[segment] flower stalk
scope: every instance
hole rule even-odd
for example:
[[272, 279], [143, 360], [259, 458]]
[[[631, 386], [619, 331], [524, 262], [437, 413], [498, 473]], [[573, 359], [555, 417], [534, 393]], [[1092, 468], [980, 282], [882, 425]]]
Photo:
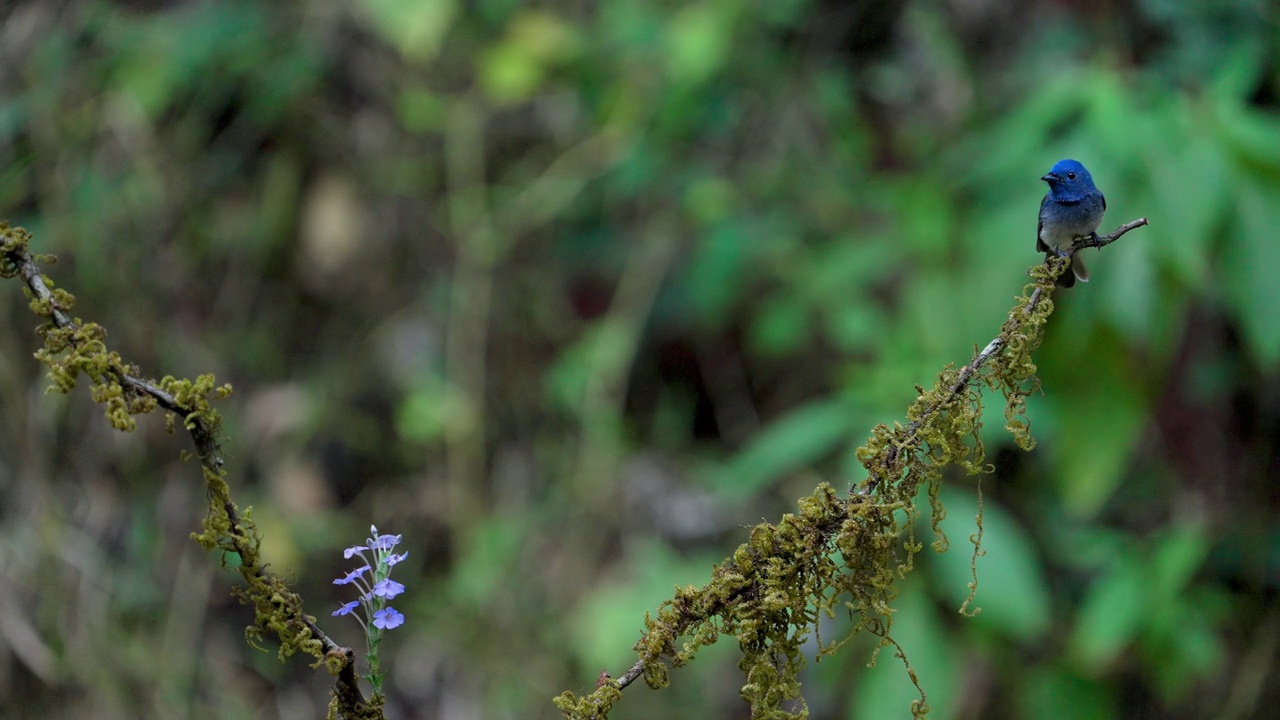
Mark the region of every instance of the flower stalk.
[[[371, 526], [371, 536], [364, 545], [350, 547], [344, 550], [344, 559], [358, 558], [365, 563], [332, 582], [338, 585], [354, 585], [360, 592], [360, 598], [343, 604], [332, 616], [353, 615], [365, 630], [369, 673], [365, 676], [377, 697], [382, 695], [383, 674], [380, 666], [379, 651], [383, 631], [396, 628], [404, 623], [405, 616], [388, 604], [389, 600], [404, 592], [404, 585], [390, 579], [392, 568], [407, 557], [408, 552], [397, 554], [392, 551], [400, 541], [401, 535], [379, 534], [376, 526]], [[355, 612], [358, 607], [363, 611], [359, 614]]]

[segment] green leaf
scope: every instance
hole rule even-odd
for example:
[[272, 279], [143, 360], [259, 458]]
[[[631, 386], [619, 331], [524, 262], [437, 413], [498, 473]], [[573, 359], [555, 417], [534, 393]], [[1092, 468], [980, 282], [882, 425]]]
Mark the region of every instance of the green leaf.
[[592, 378], [602, 373], [609, 374], [622, 367], [630, 358], [629, 353], [632, 346], [629, 328], [625, 322], [616, 318], [607, 317], [597, 321], [585, 330], [577, 343], [563, 351], [544, 377], [544, 382], [551, 397], [559, 407], [574, 413], [580, 412]]
[[846, 352], [865, 352], [874, 348], [876, 339], [883, 336], [885, 323], [884, 315], [875, 307], [867, 302], [850, 302], [829, 308], [825, 315], [825, 329], [827, 335], [837, 347]]
[[1260, 180], [1240, 186], [1238, 193], [1238, 230], [1228, 236], [1222, 259], [1227, 294], [1232, 303], [1256, 362], [1265, 368], [1280, 362], [1280, 313], [1275, 310], [1280, 304], [1280, 246], [1275, 234], [1280, 225], [1280, 192]]
[[466, 397], [437, 377], [431, 376], [410, 391], [396, 409], [396, 429], [401, 436], [415, 441], [426, 442], [442, 439], [447, 433], [464, 434], [472, 431], [478, 420], [476, 410]]
[[528, 99], [538, 88], [544, 77], [544, 69], [542, 63], [528, 53], [526, 48], [517, 43], [503, 42], [491, 48], [484, 54], [480, 67], [480, 80], [489, 97], [500, 105], [514, 104]]
[[723, 322], [733, 303], [738, 300], [745, 275], [744, 268], [747, 257], [744, 251], [747, 246], [746, 235], [740, 224], [731, 218], [718, 223], [698, 244], [696, 253], [687, 270], [687, 277], [682, 284], [697, 312], [706, 319], [715, 322]]
[[427, 3], [416, 0], [363, 0], [362, 5], [367, 15], [378, 32], [407, 57], [420, 61], [432, 59], [439, 50], [457, 12], [457, 0], [433, 0]]
[[753, 493], [782, 476], [818, 459], [837, 448], [847, 437], [851, 428], [852, 413], [847, 405], [838, 401], [826, 399], [810, 402], [771, 423], [743, 450], [730, 460], [719, 474], [720, 484], [746, 494]]
[[1023, 718], [1052, 718], [1056, 720], [1109, 720], [1119, 717], [1119, 709], [1114, 690], [1102, 682], [1084, 678], [1059, 668], [1046, 668], [1036, 667], [1030, 675], [1016, 682], [1018, 704]]
[[764, 299], [760, 310], [751, 327], [751, 344], [758, 350], [770, 355], [780, 355], [797, 350], [809, 334], [810, 315], [808, 306], [792, 295], [775, 294]]
[[913, 250], [926, 255], [945, 253], [956, 234], [955, 229], [956, 224], [951, 196], [942, 190], [947, 186], [928, 176], [922, 176], [914, 182], [904, 181], [897, 197], [899, 203], [898, 214], [901, 224], [900, 230], [902, 241]]
[[1273, 115], [1254, 111], [1236, 100], [1229, 100], [1219, 106], [1219, 114], [1225, 139], [1238, 152], [1240, 160], [1247, 165], [1274, 170], [1280, 169], [1280, 122]]
[[1155, 615], [1152, 626], [1143, 639], [1141, 653], [1144, 663], [1152, 672], [1162, 695], [1168, 703], [1176, 703], [1194, 689], [1196, 681], [1210, 677], [1221, 669], [1225, 653], [1222, 641], [1218, 634], [1220, 621], [1231, 608], [1231, 601], [1221, 593], [1209, 590], [1205, 592], [1187, 592], [1171, 603], [1154, 605]]
[[576, 51], [577, 39], [571, 27], [551, 13], [527, 10], [521, 12], [510, 21], [506, 37], [483, 55], [480, 67], [480, 81], [490, 97], [499, 104], [513, 104], [526, 100], [538, 90], [549, 67], [563, 60]]
[[1093, 583], [1081, 606], [1068, 647], [1068, 656], [1085, 668], [1092, 674], [1100, 673], [1130, 644], [1141, 629], [1148, 611], [1147, 604], [1150, 597], [1145, 561], [1132, 553], [1127, 553], [1116, 560], [1106, 574]]
[[883, 237], [871, 237], [863, 233], [846, 233], [823, 245], [812, 249], [812, 254], [796, 272], [797, 279], [802, 279], [801, 289], [817, 302], [835, 305], [848, 303], [867, 287], [880, 281], [904, 262], [904, 251], [900, 244]]
[[1155, 235], [1141, 228], [1103, 253], [1085, 251], [1082, 256], [1091, 268], [1099, 267], [1088, 287], [1102, 299], [1099, 319], [1110, 320], [1128, 341], [1146, 346], [1153, 345], [1153, 336], [1163, 328], [1164, 324], [1157, 321], [1157, 314], [1163, 309], [1157, 295], [1158, 286], [1154, 258], [1159, 254], [1159, 249], [1150, 247], [1153, 242], [1158, 242]]
[[450, 593], [463, 607], [481, 608], [502, 594], [502, 588], [512, 575], [512, 565], [521, 555], [521, 547], [527, 541], [530, 518], [527, 514], [510, 515], [494, 515], [477, 522], [465, 529], [465, 535], [459, 544], [460, 554], [449, 582]]
[[446, 125], [449, 103], [446, 97], [423, 88], [416, 88], [403, 90], [396, 99], [396, 111], [401, 124], [411, 132], [441, 131]]
[[703, 225], [713, 225], [729, 217], [733, 211], [738, 190], [729, 178], [711, 175], [696, 178], [690, 181], [682, 199], [682, 208]]
[[[1184, 143], [1170, 147], [1167, 142], [1155, 141], [1146, 156], [1153, 189], [1150, 197], [1155, 204], [1143, 211], [1151, 216], [1153, 227], [1141, 231], [1146, 237], [1134, 236], [1150, 247], [1150, 256], [1169, 266], [1193, 287], [1202, 287], [1210, 278], [1210, 249], [1222, 230], [1222, 220], [1234, 197], [1235, 178], [1228, 165], [1230, 158], [1221, 143], [1213, 142], [1208, 128], [1193, 125]], [[1198, 179], [1196, 193], [1187, 193], [1159, 180], [1167, 177], [1194, 177]], [[1156, 143], [1168, 151], [1154, 153]]]
[[663, 40], [662, 9], [650, 3], [639, 0], [622, 0], [600, 4], [598, 11], [602, 47], [617, 48], [623, 57], [632, 58], [650, 55]]
[[[1144, 379], [1136, 376], [1139, 370], [1130, 363], [1126, 347], [1119, 338], [1100, 334], [1095, 342], [1083, 343], [1078, 340], [1080, 330], [1059, 325], [1056, 329], [1059, 337], [1040, 354], [1055, 371], [1042, 373], [1045, 393], [1055, 400], [1060, 410], [1057, 433], [1040, 438], [1052, 450], [1063, 497], [1069, 510], [1079, 517], [1092, 517], [1100, 510], [1119, 484], [1138, 435], [1148, 420], [1147, 404], [1142, 387]], [[1069, 299], [1075, 302], [1087, 302], [1096, 297], [1082, 293]], [[1074, 341], [1063, 334], [1076, 335]]]
[[724, 9], [724, 4], [698, 3], [686, 7], [675, 14], [668, 25], [668, 68], [674, 81], [695, 84], [706, 80], [722, 66], [731, 48], [732, 34], [732, 18]]
[[1164, 600], [1172, 602], [1181, 594], [1194, 575], [1204, 563], [1210, 549], [1210, 540], [1199, 523], [1187, 523], [1171, 529], [1156, 541], [1154, 552], [1150, 565], [1154, 599], [1158, 602]]

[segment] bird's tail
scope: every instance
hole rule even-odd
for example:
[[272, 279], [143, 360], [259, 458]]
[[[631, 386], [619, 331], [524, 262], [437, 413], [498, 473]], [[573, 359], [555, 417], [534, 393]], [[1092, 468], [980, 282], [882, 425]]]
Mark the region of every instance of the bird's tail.
[[[1071, 255], [1071, 264], [1069, 270], [1061, 275], [1057, 280], [1057, 286], [1065, 288], [1069, 288], [1074, 286], [1077, 280], [1081, 282], [1089, 282], [1089, 275], [1083, 260], [1077, 252]], [[1047, 253], [1046, 257], [1050, 258], [1054, 257], [1054, 253]]]
[[1072, 255], [1071, 268], [1072, 273], [1075, 279], [1081, 282], [1088, 282], [1090, 278], [1081, 254], [1077, 252]]

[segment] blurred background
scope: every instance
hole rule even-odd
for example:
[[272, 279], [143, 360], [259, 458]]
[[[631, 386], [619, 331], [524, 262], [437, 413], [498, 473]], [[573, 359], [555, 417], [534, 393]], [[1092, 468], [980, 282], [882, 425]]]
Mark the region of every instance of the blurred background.
[[[328, 613], [352, 597], [330, 581], [350, 568], [340, 551], [379, 530], [402, 534], [405, 625], [387, 634], [389, 718], [556, 718], [549, 698], [629, 667], [643, 618], [680, 584], [701, 584], [759, 521], [776, 520], [823, 480], [843, 490], [864, 476], [852, 453], [876, 423], [894, 421], [946, 363], [962, 364], [997, 332], [1032, 263], [1041, 174], [1065, 156], [1083, 161], [1110, 202], [1103, 230], [1144, 215], [1152, 222], [1089, 260], [1094, 282], [1061, 294], [1038, 359], [1043, 390], [1028, 408], [1038, 448], [1024, 454], [1006, 438], [998, 397], [986, 425], [985, 536], [975, 619], [960, 618], [977, 509], [975, 478], [949, 474], [944, 493], [952, 551], [923, 553], [903, 585], [894, 626], [938, 718], [1266, 718], [1280, 700], [1280, 15], [1272, 2], [889, 0], [885, 2], [682, 0], [383, 0], [260, 2], [40, 0], [0, 8], [0, 215], [35, 232], [34, 249], [60, 256], [50, 275], [79, 298], [75, 314], [104, 324], [112, 347], [153, 375], [214, 373], [237, 388], [222, 408], [233, 495], [259, 522], [271, 567], [295, 584], [330, 635], [358, 647], [359, 625]], [[252, 613], [228, 594], [237, 576], [187, 538], [204, 513], [199, 467], [177, 460], [190, 441], [147, 417], [133, 436], [112, 432], [85, 391], [48, 396], [26, 298], [12, 281], [0, 297], [0, 697], [10, 718], [321, 718], [329, 676], [244, 644]], [[868, 637], [804, 671], [812, 718], [906, 718], [912, 692], [900, 662], [886, 653], [872, 670]], [[731, 638], [675, 673], [670, 690], [628, 689], [613, 718], [747, 718]], [[823, 623], [823, 641], [839, 638], [846, 619]]]

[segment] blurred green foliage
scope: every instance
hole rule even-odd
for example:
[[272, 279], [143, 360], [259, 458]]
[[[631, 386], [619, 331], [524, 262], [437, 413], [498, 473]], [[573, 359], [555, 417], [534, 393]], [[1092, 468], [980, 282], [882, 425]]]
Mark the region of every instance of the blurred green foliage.
[[[0, 13], [0, 215], [33, 231], [36, 250], [61, 256], [51, 272], [128, 360], [157, 375], [213, 372], [238, 388], [225, 407], [232, 486], [242, 504], [257, 503], [263, 555], [326, 621], [340, 550], [373, 521], [411, 545], [403, 634], [384, 645], [392, 717], [550, 717], [556, 692], [589, 689], [601, 669], [624, 670], [643, 615], [680, 583], [699, 583], [760, 518], [775, 519], [819, 483], [861, 479], [852, 451], [875, 423], [897, 420], [921, 384], [993, 337], [1035, 256], [1031, 234], [1044, 171], [1063, 156], [1084, 161], [1109, 199], [1105, 229], [1142, 215], [1153, 224], [1095, 256], [1093, 282], [1063, 294], [1038, 357], [1044, 390], [1027, 411], [1040, 446], [1028, 455], [1007, 447], [998, 410], [987, 422], [986, 528], [975, 619], [955, 614], [968, 582], [965, 543], [934, 557], [899, 600], [896, 626], [938, 717], [1265, 717], [1280, 700], [1280, 495], [1280, 98], [1280, 14], [1266, 2], [842, 3], [837, 2], [404, 0], [267, 2], [11, 2]], [[239, 631], [249, 619], [225, 591], [234, 574], [214, 567], [187, 536], [201, 515], [200, 480], [159, 426], [115, 438], [85, 398], [45, 397], [25, 297], [1, 292], [0, 591], [5, 600], [0, 680], [10, 717], [319, 717], [328, 678], [245, 649]], [[807, 669], [805, 694], [814, 717], [877, 718], [907, 712], [901, 667], [856, 642]], [[628, 689], [614, 717], [741, 717], [740, 679], [728, 650], [677, 673], [667, 692]], [[971, 486], [957, 477], [947, 525], [954, 541], [968, 535]]]

